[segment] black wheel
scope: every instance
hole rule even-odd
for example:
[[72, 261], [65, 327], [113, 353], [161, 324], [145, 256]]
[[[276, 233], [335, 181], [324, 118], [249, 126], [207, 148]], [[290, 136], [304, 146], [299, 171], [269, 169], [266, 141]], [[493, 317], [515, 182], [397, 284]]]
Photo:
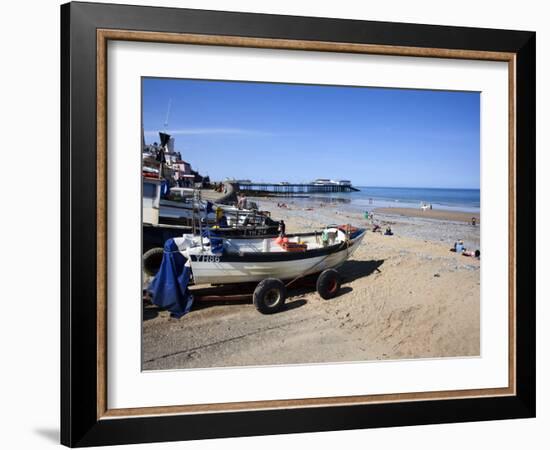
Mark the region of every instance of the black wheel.
[[155, 276], [160, 268], [164, 252], [163, 248], [156, 247], [150, 249], [143, 254], [143, 269], [145, 273], [151, 276]]
[[255, 289], [253, 295], [253, 301], [256, 308], [263, 314], [271, 314], [280, 311], [284, 305], [286, 298], [286, 287], [280, 279], [269, 278], [260, 282]]
[[330, 299], [336, 296], [340, 289], [341, 283], [341, 279], [339, 273], [334, 269], [327, 269], [320, 274], [317, 280], [316, 289], [320, 296], [324, 299]]

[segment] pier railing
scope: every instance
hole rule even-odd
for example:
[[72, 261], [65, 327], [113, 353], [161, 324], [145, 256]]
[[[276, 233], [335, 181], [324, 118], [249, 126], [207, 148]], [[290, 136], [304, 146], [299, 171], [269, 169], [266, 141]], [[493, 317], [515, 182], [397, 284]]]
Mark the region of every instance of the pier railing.
[[277, 183], [243, 183], [233, 182], [233, 183], [238, 191], [250, 194], [271, 196], [269, 195], [293, 195], [317, 193], [329, 193], [352, 192], [358, 191], [358, 189], [348, 184], [317, 184], [313, 183], [293, 184], [288, 183], [283, 184]]

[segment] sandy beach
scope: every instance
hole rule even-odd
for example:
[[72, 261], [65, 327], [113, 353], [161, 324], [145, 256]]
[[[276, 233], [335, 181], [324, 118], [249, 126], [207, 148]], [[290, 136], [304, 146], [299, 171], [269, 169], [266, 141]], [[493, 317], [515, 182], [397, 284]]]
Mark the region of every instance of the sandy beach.
[[431, 209], [423, 210], [417, 207], [416, 209], [410, 208], [377, 208], [373, 211], [377, 213], [388, 214], [410, 217], [417, 217], [431, 219], [437, 219], [456, 222], [464, 222], [471, 224], [473, 217], [476, 221], [476, 225], [480, 223], [480, 213], [475, 213], [458, 211], [448, 210], [429, 210]]
[[143, 329], [143, 370], [197, 368], [396, 359], [475, 356], [480, 354], [480, 318], [479, 314], [480, 260], [448, 251], [456, 239], [463, 239], [468, 250], [479, 248], [479, 226], [474, 227], [462, 217], [432, 210], [423, 215], [396, 208], [374, 210], [374, 220], [366, 220], [363, 214], [338, 203], [327, 203], [305, 199], [285, 199], [286, 207], [278, 207], [279, 199], [256, 198], [262, 209], [271, 211], [273, 218], [285, 220], [288, 232], [318, 229], [327, 223], [348, 224], [370, 228], [375, 224], [393, 229], [393, 237], [369, 231], [359, 249], [339, 270], [344, 280], [340, 296], [325, 301], [310, 287], [290, 290], [285, 310], [273, 315], [262, 315], [252, 306], [250, 297], [242, 297], [236, 301], [196, 303], [189, 314], [178, 320], [152, 306], [145, 306]]

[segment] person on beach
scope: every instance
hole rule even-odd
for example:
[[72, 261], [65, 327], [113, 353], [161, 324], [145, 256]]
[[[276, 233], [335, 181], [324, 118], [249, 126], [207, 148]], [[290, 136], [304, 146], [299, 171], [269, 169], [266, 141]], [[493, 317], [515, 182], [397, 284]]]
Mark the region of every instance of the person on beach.
[[476, 226], [476, 217], [472, 217], [471, 222], [472, 226]]
[[165, 152], [162, 146], [157, 152], [156, 155], [156, 160], [159, 164], [159, 174], [161, 177], [164, 176], [164, 166], [166, 163]]
[[227, 217], [222, 212], [222, 215], [218, 221], [217, 222], [218, 227], [223, 228], [227, 228], [228, 226]]
[[161, 148], [157, 151], [156, 157], [156, 161], [160, 163], [160, 164], [164, 164], [166, 163], [165, 152], [163, 147], [159, 147]]
[[223, 210], [222, 209], [218, 207], [216, 210], [216, 225], [220, 228], [227, 228], [228, 226], [228, 222]]
[[246, 209], [246, 206], [247, 200], [245, 195], [239, 192], [237, 205], [238, 209]]
[[286, 234], [286, 226], [283, 220], [280, 220], [278, 229], [279, 233], [279, 237], [284, 238]]
[[391, 227], [387, 227], [385, 231], [384, 235], [388, 235], [389, 236], [393, 235], [393, 233], [391, 229]]

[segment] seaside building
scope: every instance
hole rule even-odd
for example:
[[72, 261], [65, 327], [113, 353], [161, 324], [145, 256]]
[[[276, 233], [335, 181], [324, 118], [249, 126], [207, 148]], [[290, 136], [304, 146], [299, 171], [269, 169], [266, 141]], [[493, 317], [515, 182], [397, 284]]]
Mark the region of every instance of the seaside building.
[[312, 184], [317, 185], [327, 185], [346, 186], [351, 186], [351, 181], [349, 180], [340, 180], [328, 179], [318, 178], [312, 182]]
[[142, 222], [148, 224], [153, 224], [157, 225], [159, 221], [160, 194], [161, 190], [161, 180], [147, 177], [143, 177], [142, 205], [143, 213]]
[[226, 177], [225, 180], [227, 182], [242, 185], [248, 184], [252, 184], [252, 181], [249, 179], [239, 179], [228, 177]]
[[170, 153], [174, 153], [175, 151], [175, 138], [173, 137], [169, 137], [166, 147], [167, 147], [167, 152]]
[[[152, 175], [160, 173], [159, 153], [162, 151], [164, 160], [162, 178], [167, 179], [172, 187], [176, 186], [181, 187], [201, 187], [206, 184], [210, 183], [209, 177], [201, 175], [198, 171], [194, 170], [189, 162], [182, 159], [182, 153], [176, 150], [174, 138], [166, 133], [160, 132], [159, 134], [161, 145], [156, 142], [147, 146], [142, 139], [142, 149], [143, 171], [150, 178]], [[142, 138], [144, 137], [142, 129]]]
[[326, 179], [318, 178], [312, 182], [312, 184], [317, 185], [326, 185], [330, 184], [330, 179]]
[[193, 186], [196, 180], [196, 172], [192, 170], [191, 164], [181, 159], [177, 159], [172, 165], [174, 172], [174, 178], [180, 187], [188, 187]]

